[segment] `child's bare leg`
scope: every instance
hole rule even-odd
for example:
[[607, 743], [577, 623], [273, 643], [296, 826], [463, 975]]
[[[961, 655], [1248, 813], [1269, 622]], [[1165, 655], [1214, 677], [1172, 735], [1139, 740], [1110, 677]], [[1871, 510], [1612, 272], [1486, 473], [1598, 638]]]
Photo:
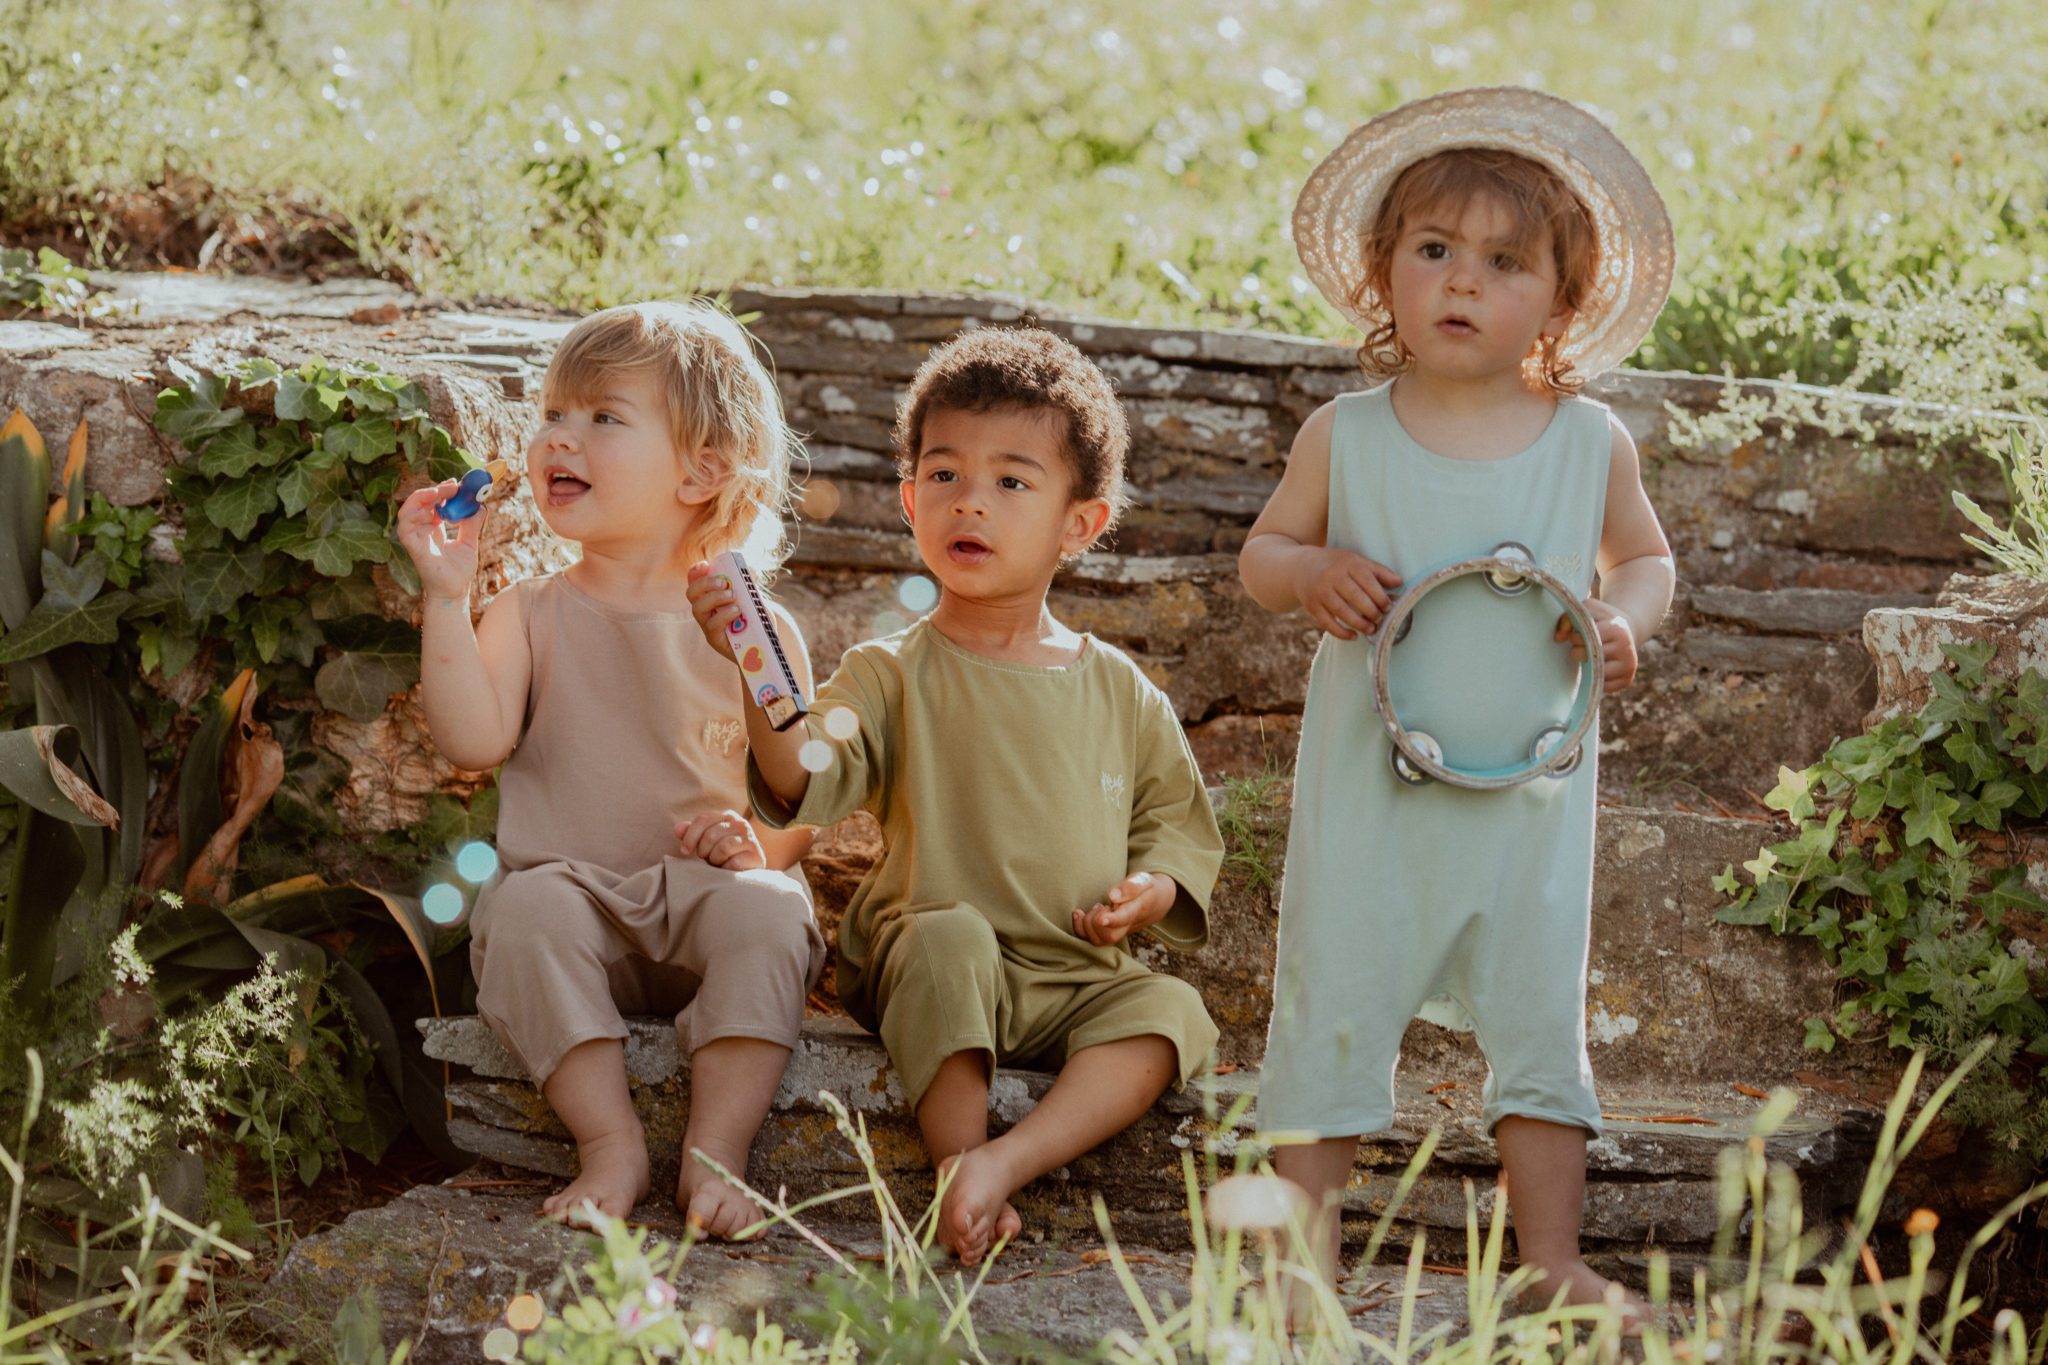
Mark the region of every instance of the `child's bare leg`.
[[1356, 1156], [1358, 1136], [1346, 1136], [1282, 1145], [1275, 1150], [1273, 1161], [1275, 1173], [1301, 1187], [1308, 1197], [1309, 1219], [1306, 1250], [1316, 1273], [1334, 1287], [1339, 1271], [1342, 1200]]
[[1502, 1160], [1501, 1184], [1510, 1202], [1519, 1260], [1540, 1272], [1529, 1293], [1533, 1301], [1546, 1304], [1562, 1290], [1567, 1304], [1600, 1303], [1612, 1291], [1619, 1294], [1620, 1309], [1629, 1318], [1646, 1319], [1651, 1311], [1639, 1297], [1597, 1273], [1583, 1261], [1579, 1241], [1584, 1198], [1587, 1134], [1582, 1128], [1512, 1115], [1499, 1121], [1493, 1134]]
[[608, 1216], [624, 1218], [649, 1188], [649, 1163], [643, 1129], [631, 1101], [620, 1040], [593, 1038], [570, 1049], [543, 1084], [543, 1096], [577, 1142], [580, 1173], [568, 1187], [543, 1201], [544, 1215], [567, 1219], [588, 1199]]
[[1092, 1149], [1140, 1119], [1176, 1074], [1176, 1049], [1161, 1035], [1144, 1035], [1084, 1048], [1072, 1054], [1047, 1095], [1009, 1133], [966, 1152], [959, 1160], [942, 1206], [940, 1236], [967, 1265], [978, 1262], [997, 1238], [998, 1216], [1013, 1193], [1029, 1182]]
[[[918, 1104], [916, 1114], [924, 1141], [936, 1169], [943, 1174], [953, 1168], [962, 1154], [987, 1143], [989, 1075], [988, 1054], [977, 1049], [952, 1053], [943, 1062]], [[1015, 1237], [1021, 1229], [1021, 1217], [1006, 1199], [998, 1215], [995, 1238]], [[942, 1223], [939, 1232], [943, 1245], [956, 1250]]]
[[758, 1220], [763, 1212], [752, 1200], [690, 1155], [701, 1150], [737, 1177], [744, 1178], [751, 1144], [766, 1116], [792, 1050], [764, 1039], [730, 1036], [707, 1043], [692, 1053], [690, 1103], [675, 1200], [692, 1228], [728, 1239]]

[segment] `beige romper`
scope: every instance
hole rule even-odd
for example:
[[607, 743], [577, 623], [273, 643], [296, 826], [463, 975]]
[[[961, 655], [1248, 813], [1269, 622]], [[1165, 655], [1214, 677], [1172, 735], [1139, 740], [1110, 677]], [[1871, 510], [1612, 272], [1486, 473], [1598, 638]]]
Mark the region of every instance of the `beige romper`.
[[675, 1013], [680, 1045], [688, 1052], [720, 1038], [747, 1036], [793, 1047], [825, 952], [801, 870], [731, 872], [679, 854], [675, 828], [684, 819], [722, 809], [745, 810], [745, 743], [741, 703], [732, 663], [710, 649], [689, 612], [625, 611], [595, 601], [559, 574], [512, 587], [533, 661], [526, 716], [518, 746], [501, 768], [497, 845], [506, 874], [482, 893], [470, 925], [479, 1014], [536, 1081], [545, 1081], [568, 1050], [585, 1040], [626, 1037], [622, 1014]]
[[[913, 1107], [946, 1057], [961, 1050], [986, 1051], [996, 1063], [1059, 1065], [1081, 1048], [1137, 1036], [1161, 1034], [1176, 1046], [1182, 1082], [1204, 1067], [1219, 1035], [1193, 986], [1143, 967], [1126, 944], [1096, 947], [1073, 933], [1071, 911], [1093, 905], [1130, 872], [1149, 871], [1173, 877], [1181, 893], [1167, 917], [1146, 931], [1172, 946], [1194, 949], [1207, 940], [1207, 904], [1221, 863], [1222, 843], [1206, 791], [1171, 702], [1123, 653], [1088, 636], [1076, 662], [1055, 668], [1006, 663], [968, 652], [923, 620], [896, 635], [856, 646], [820, 691], [809, 733], [831, 747], [832, 763], [811, 777], [802, 805], [793, 812], [773, 797], [750, 767], [754, 808], [768, 824], [825, 825], [865, 808], [881, 820], [885, 851], [850, 902], [839, 931], [838, 995], [856, 1020], [881, 1034]], [[859, 717], [859, 732], [844, 742], [831, 738], [826, 718], [844, 707]]]

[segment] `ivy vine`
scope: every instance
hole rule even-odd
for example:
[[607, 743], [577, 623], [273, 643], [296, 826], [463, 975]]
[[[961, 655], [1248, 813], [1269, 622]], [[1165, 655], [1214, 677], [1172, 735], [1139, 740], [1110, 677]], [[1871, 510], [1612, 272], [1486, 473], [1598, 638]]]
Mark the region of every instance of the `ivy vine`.
[[1950, 1112], [2032, 1161], [2048, 1160], [2048, 1100], [2034, 1083], [2048, 1044], [2048, 1016], [2038, 984], [2048, 979], [2048, 902], [2029, 888], [2025, 836], [2048, 812], [2048, 677], [2026, 670], [2015, 679], [1990, 676], [1991, 642], [1942, 645], [1948, 666], [1932, 675], [1930, 698], [1917, 713], [1887, 719], [1867, 733], [1837, 741], [1816, 765], [1798, 772], [1785, 768], [1766, 802], [1796, 826], [1794, 838], [1762, 848], [1757, 857], [1716, 877], [1714, 888], [1731, 899], [1718, 920], [1813, 938], [1849, 989], [1830, 1016], [1806, 1020], [1806, 1044], [1826, 1052], [1844, 1040], [1880, 1038], [1894, 1048], [1925, 1048], [1937, 1064], [1953, 1065], [1987, 1034], [1998, 1039], [1990, 1058], [1968, 1078]]

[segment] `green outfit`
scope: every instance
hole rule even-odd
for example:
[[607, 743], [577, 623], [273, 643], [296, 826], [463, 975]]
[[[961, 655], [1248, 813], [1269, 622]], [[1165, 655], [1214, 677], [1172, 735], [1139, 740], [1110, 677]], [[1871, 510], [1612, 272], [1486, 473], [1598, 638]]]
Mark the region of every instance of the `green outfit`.
[[[1059, 1063], [1080, 1048], [1147, 1034], [1165, 1035], [1177, 1049], [1183, 1082], [1204, 1067], [1218, 1036], [1197, 992], [1184, 981], [1150, 972], [1122, 945], [1098, 947], [1074, 935], [1071, 912], [1092, 906], [1129, 873], [1147, 871], [1170, 876], [1181, 889], [1170, 914], [1146, 931], [1174, 947], [1195, 948], [1207, 940], [1207, 903], [1221, 864], [1222, 842], [1201, 777], [1171, 703], [1123, 653], [1089, 636], [1070, 665], [1043, 667], [1002, 662], [968, 652], [924, 621], [851, 650], [819, 692], [807, 726], [832, 754], [794, 811], [776, 799], [749, 763], [754, 809], [770, 824], [828, 825], [861, 808], [877, 815], [885, 852], [853, 896], [839, 930], [838, 995], [857, 1021], [881, 1034], [914, 1106], [946, 1057], [961, 1050], [987, 1050], [996, 1063]], [[828, 722], [842, 708], [859, 718], [858, 732], [844, 742], [830, 737]]]

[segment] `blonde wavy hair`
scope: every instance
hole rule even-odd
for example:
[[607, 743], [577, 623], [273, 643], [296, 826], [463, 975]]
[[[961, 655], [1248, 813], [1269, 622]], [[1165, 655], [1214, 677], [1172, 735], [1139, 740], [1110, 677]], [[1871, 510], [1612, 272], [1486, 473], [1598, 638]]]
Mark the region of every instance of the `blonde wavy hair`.
[[[785, 422], [780, 397], [758, 342], [728, 314], [705, 301], [651, 301], [608, 308], [585, 318], [571, 330], [554, 355], [543, 383], [543, 405], [592, 401], [611, 376], [630, 371], [654, 371], [665, 396], [672, 441], [691, 475], [720, 489], [707, 507], [706, 528], [699, 550], [707, 556], [738, 547], [764, 571], [778, 566], [787, 550], [783, 522], [789, 502], [791, 461], [801, 447]], [[718, 463], [712, 470], [693, 467], [704, 454]]]
[[[1393, 256], [1405, 226], [1432, 208], [1459, 212], [1476, 199], [1491, 199], [1504, 207], [1514, 225], [1510, 247], [1520, 253], [1535, 253], [1546, 237], [1557, 281], [1556, 305], [1577, 311], [1597, 277], [1599, 240], [1590, 210], [1552, 170], [1529, 158], [1492, 148], [1453, 148], [1416, 161], [1397, 176], [1364, 234], [1362, 248], [1366, 273], [1349, 301], [1375, 323], [1357, 350], [1361, 368], [1369, 378], [1390, 378], [1409, 369], [1414, 355], [1399, 336], [1387, 302]], [[1539, 337], [1523, 364], [1523, 377], [1530, 387], [1560, 399], [1577, 393], [1586, 381], [1559, 353], [1562, 338]]]

